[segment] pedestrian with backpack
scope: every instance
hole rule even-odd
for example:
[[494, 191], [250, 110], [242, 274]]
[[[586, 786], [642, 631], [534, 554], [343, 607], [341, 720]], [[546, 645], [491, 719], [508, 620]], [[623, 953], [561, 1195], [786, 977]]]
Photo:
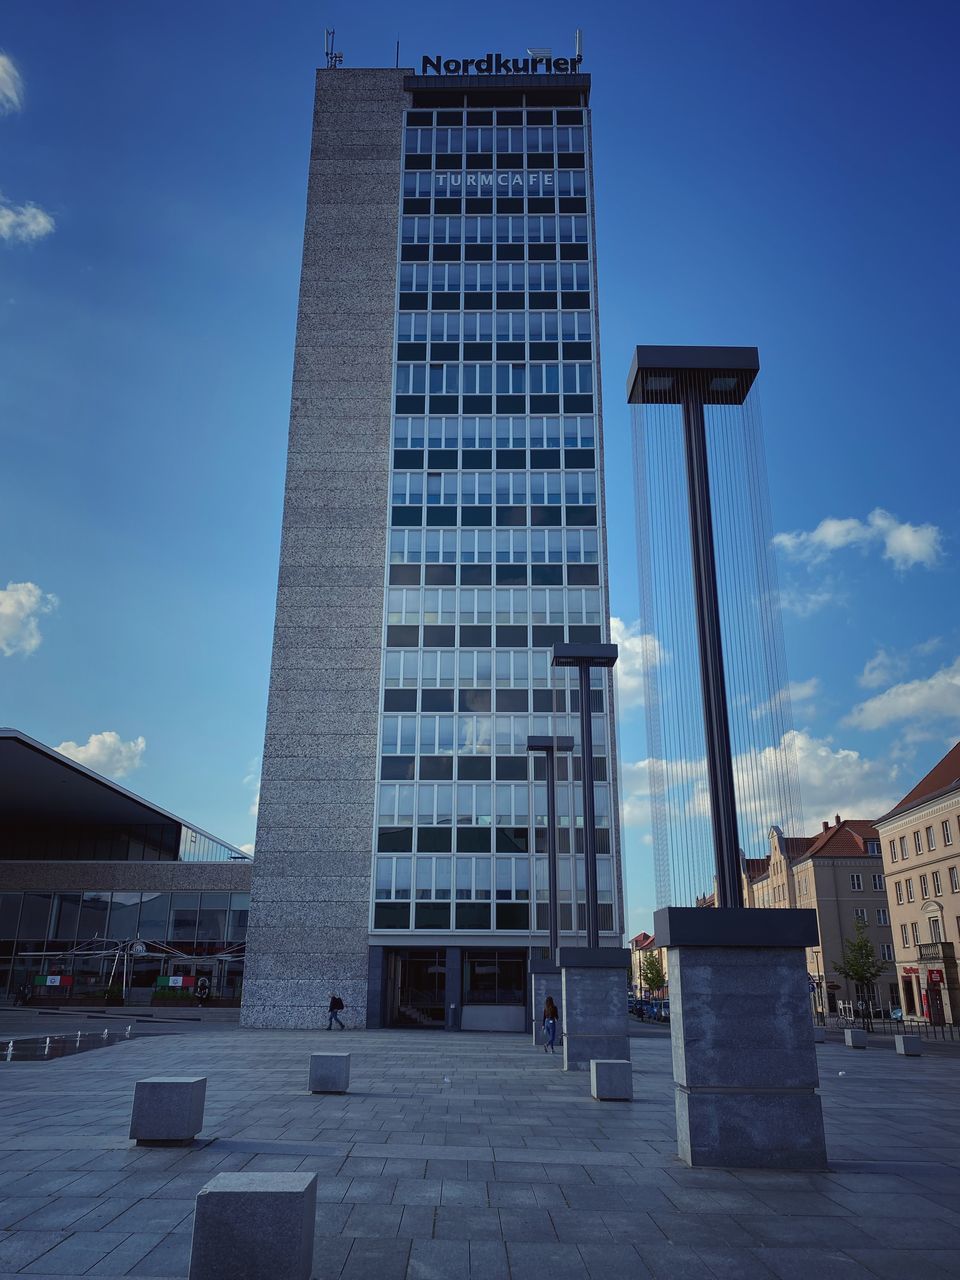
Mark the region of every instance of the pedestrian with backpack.
[[340, 1029], [345, 1029], [344, 1024], [339, 1017], [339, 1012], [343, 1010], [345, 1006], [339, 996], [335, 994], [331, 994], [329, 1009], [328, 1031], [332, 1030], [334, 1021], [335, 1021]]

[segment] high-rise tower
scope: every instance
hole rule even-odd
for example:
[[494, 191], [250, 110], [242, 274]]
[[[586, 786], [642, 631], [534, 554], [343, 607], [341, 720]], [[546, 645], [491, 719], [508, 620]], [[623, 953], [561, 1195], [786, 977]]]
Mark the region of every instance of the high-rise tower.
[[[527, 965], [547, 944], [546, 788], [526, 750], [527, 734], [578, 736], [576, 677], [549, 664], [555, 642], [609, 640], [589, 100], [590, 81], [574, 59], [505, 60], [491, 54], [465, 64], [431, 56], [421, 69], [318, 71], [297, 337], [278, 596], [242, 1018], [250, 1026], [318, 1026], [333, 992], [343, 997], [351, 1024], [522, 1029], [529, 1014]], [[598, 671], [592, 692], [601, 941], [620, 945], [623, 922], [612, 676]], [[585, 927], [579, 760], [558, 760], [560, 940], [568, 946]]]

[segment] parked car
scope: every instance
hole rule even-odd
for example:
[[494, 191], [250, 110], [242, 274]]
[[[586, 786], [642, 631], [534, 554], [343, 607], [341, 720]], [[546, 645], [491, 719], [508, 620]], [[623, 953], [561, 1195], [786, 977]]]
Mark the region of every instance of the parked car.
[[670, 1003], [669, 999], [659, 999], [648, 1002], [648, 1010], [645, 1015], [652, 1020], [664, 1022], [670, 1020]]

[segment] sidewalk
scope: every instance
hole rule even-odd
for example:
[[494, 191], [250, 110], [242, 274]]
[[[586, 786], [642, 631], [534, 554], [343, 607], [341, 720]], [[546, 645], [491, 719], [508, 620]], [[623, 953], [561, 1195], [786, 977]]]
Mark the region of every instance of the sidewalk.
[[[912, 1059], [826, 1044], [819, 1051], [831, 1171], [824, 1175], [687, 1170], [675, 1158], [669, 1039], [639, 1034], [631, 1040], [637, 1100], [633, 1104], [593, 1102], [585, 1074], [564, 1075], [559, 1064], [518, 1036], [416, 1032], [280, 1033], [200, 1030], [131, 1042], [48, 1063], [0, 1065], [0, 1275], [181, 1277], [187, 1273], [194, 1196], [217, 1171], [310, 1169], [319, 1173], [316, 1280], [677, 1280], [719, 1280], [960, 1277], [960, 1106], [955, 1065], [945, 1057]], [[207, 1074], [206, 1129], [194, 1149], [133, 1148], [126, 1138], [134, 1080], [153, 1074]], [[350, 1095], [315, 1097], [305, 1092], [308, 1053], [328, 1043], [354, 1055]]]

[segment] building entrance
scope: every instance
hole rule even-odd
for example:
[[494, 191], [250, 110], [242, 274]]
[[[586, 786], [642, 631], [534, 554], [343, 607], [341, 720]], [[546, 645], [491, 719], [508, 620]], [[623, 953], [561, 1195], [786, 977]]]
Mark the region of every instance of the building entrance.
[[387, 956], [387, 1025], [397, 1027], [413, 1027], [443, 1029], [445, 1022], [446, 974], [446, 950], [411, 949], [403, 951], [390, 951]]

